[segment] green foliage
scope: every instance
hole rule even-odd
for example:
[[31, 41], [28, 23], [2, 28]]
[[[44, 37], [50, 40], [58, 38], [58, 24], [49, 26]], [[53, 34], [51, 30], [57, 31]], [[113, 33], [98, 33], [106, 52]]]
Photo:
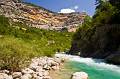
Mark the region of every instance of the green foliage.
[[112, 17], [115, 13], [114, 9], [116, 9], [108, 2], [103, 2], [99, 5], [97, 6], [100, 6], [96, 8], [96, 12], [94, 16], [93, 17], [94, 19], [93, 20], [94, 26], [101, 26], [105, 24], [109, 24], [111, 20]]
[[120, 23], [120, 0], [109, 0], [110, 4], [115, 7], [114, 11], [115, 13], [112, 17], [110, 22], [118, 24]]
[[[94, 28], [92, 27], [92, 18], [88, 16], [85, 18], [85, 21], [84, 24], [82, 26], [81, 25], [77, 32], [74, 34], [74, 36], [73, 36], [73, 43], [72, 44], [73, 44], [71, 49], [70, 52], [72, 52], [74, 54], [75, 53], [76, 54], [77, 52], [81, 52], [81, 51], [83, 52], [84, 51], [84, 52], [90, 50], [90, 49], [92, 46], [89, 46], [91, 42], [90, 40], [91, 40], [91, 35], [93, 34], [94, 31], [91, 30]], [[74, 48], [74, 46], [76, 47]], [[88, 46], [89, 46], [89, 47]], [[74, 51], [75, 50], [75, 51]]]
[[11, 36], [2, 36], [4, 37], [0, 38], [0, 44], [1, 42], [0, 47], [0, 65], [1, 69], [7, 69], [13, 71], [18, 71], [22, 68], [28, 65], [28, 60], [29, 60], [33, 57], [34, 57], [36, 53], [37, 52], [33, 50], [32, 46], [28, 43], [25, 42], [21, 39], [16, 38]]
[[[82, 26], [80, 26], [80, 27], [77, 31], [77, 33], [75, 33], [73, 39], [75, 40], [84, 38], [84, 36], [85, 36], [87, 31], [89, 31], [89, 29], [93, 28], [91, 27], [92, 25], [92, 18], [88, 16], [86, 16], [85, 20]], [[82, 38], [82, 36], [83, 36], [83, 37]]]
[[6, 31], [6, 28], [9, 28], [9, 24], [10, 25], [8, 21], [8, 18], [4, 18], [4, 16], [0, 16], [0, 35], [1, 33], [5, 33], [5, 32], [9, 30], [7, 29]]
[[3, 16], [0, 16], [0, 68], [3, 69], [8, 69], [12, 71], [18, 71], [22, 68], [28, 65], [30, 59], [34, 57], [45, 56], [53, 56], [58, 50], [62, 52], [63, 51], [65, 51], [70, 48], [71, 43], [72, 33], [64, 32], [60, 32], [45, 30], [38, 29], [36, 28], [28, 27], [25, 25], [21, 23], [12, 23], [10, 26], [9, 21], [9, 20]]
[[105, 24], [119, 24], [120, 22], [120, 1], [118, 0], [112, 0], [106, 1], [108, 0], [105, 1], [101, 0], [97, 0], [98, 2], [96, 9], [96, 12], [94, 16], [92, 17], [95, 19], [93, 19], [96, 26], [99, 26], [97, 25], [101, 26]]
[[118, 7], [120, 4], [120, 0], [108, 0], [110, 1], [104, 0], [105, 1], [101, 0], [97, 0], [97, 3], [96, 12], [92, 19], [91, 21], [90, 19], [90, 21], [85, 19], [85, 22], [79, 29], [75, 34], [73, 38], [72, 46], [70, 52], [72, 52], [72, 54], [76, 53], [81, 52], [81, 56], [87, 57], [104, 58], [108, 57], [109, 55], [117, 53], [118, 54], [120, 54], [119, 51], [120, 43], [119, 39], [120, 41], [120, 7]]

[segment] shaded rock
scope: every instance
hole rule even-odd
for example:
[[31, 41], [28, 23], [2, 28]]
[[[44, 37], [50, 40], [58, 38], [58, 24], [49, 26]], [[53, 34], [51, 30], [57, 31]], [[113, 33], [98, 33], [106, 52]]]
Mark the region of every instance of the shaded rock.
[[120, 54], [113, 54], [109, 56], [106, 58], [106, 60], [109, 64], [110, 63], [118, 65], [120, 65]]
[[72, 79], [88, 79], [88, 74], [84, 72], [76, 72], [72, 75]]

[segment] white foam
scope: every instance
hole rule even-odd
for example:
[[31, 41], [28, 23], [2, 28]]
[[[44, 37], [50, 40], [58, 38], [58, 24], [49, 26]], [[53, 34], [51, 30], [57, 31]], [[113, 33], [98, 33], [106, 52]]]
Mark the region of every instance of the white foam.
[[102, 61], [104, 60], [99, 59], [85, 58], [84, 58], [77, 56], [70, 55], [62, 54], [56, 54], [55, 56], [66, 58], [72, 61], [77, 61], [78, 62], [87, 64], [87, 65], [96, 67], [101, 70], [107, 69], [110, 70], [117, 72], [119, 72], [120, 74], [120, 67], [116, 65], [108, 64], [104, 62]]

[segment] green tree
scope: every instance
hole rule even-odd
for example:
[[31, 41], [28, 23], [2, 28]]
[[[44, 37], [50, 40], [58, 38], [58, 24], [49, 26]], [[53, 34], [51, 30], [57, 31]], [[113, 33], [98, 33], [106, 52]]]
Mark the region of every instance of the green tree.
[[114, 6], [113, 6], [107, 1], [108, 2], [103, 2], [99, 3], [99, 4], [96, 8], [96, 12], [94, 16], [93, 15], [93, 20], [94, 26], [102, 26], [103, 25], [112, 23], [111, 20], [111, 19], [115, 13], [114, 8], [115, 10]]
[[[104, 58], [106, 58], [112, 55], [112, 56], [117, 56], [112, 54], [120, 54], [119, 52], [120, 52], [119, 48], [120, 46], [120, 24], [120, 0], [96, 0], [96, 11], [92, 19], [92, 21], [90, 21], [86, 19], [84, 23], [75, 34], [73, 38], [72, 46], [70, 52], [72, 51], [73, 55], [75, 53], [81, 52], [81, 56], [86, 57]], [[120, 63], [118, 60], [117, 63], [118, 61], [120, 65]], [[119, 58], [116, 59], [118, 59], [120, 60]], [[114, 58], [116, 57], [112, 57]]]
[[109, 0], [110, 4], [115, 7], [114, 10], [114, 15], [112, 17], [110, 22], [116, 24], [120, 24], [120, 0]]

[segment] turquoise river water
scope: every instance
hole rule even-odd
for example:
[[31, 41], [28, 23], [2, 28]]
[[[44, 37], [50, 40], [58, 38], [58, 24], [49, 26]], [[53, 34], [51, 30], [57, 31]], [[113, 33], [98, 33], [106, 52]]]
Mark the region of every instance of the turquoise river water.
[[[84, 72], [88, 73], [89, 77], [89, 79], [120, 79], [120, 66], [108, 64], [103, 62], [102, 60], [98, 59], [87, 58], [83, 58], [76, 56], [68, 56], [66, 55], [67, 58], [69, 58], [69, 61], [65, 63], [65, 70], [67, 71], [63, 71], [64, 73], [64, 75], [68, 73], [69, 72], [70, 74], [67, 74], [69, 75], [73, 73], [76, 72], [84, 71]], [[64, 76], [64, 79], [67, 79], [67, 75], [65, 78]]]

